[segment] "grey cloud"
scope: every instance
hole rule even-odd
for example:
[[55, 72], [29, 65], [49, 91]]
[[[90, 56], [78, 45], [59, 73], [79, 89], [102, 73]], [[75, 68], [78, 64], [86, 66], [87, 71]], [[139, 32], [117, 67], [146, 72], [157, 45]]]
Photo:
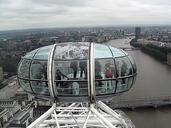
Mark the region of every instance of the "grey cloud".
[[6, 4], [10, 2], [10, 0], [0, 0], [0, 6], [2, 4]]
[[171, 0], [132, 0], [141, 4], [143, 4], [155, 6], [171, 6]]
[[92, 1], [90, 0], [31, 0], [32, 2], [36, 4], [51, 5], [66, 6], [86, 6], [88, 2]]
[[9, 17], [11, 14], [11, 18], [17, 16], [18, 18], [22, 18], [26, 16], [26, 17], [30, 16], [31, 17], [39, 16], [56, 15], [58, 14], [59, 15], [64, 13], [67, 12], [67, 8], [63, 6], [54, 5], [48, 6], [46, 6], [35, 4], [31, 2], [25, 1], [25, 2], [17, 4], [15, 3], [10, 3], [7, 5], [2, 7], [1, 5], [0, 8], [0, 13], [1, 11], [0, 18], [2, 18]]
[[144, 23], [144, 24], [151, 23], [165, 23], [171, 21], [171, 1], [169, 0], [111, 0], [0, 0], [0, 29], [11, 29], [19, 28], [42, 27], [53, 27], [51, 26], [58, 27], [68, 26], [95, 25], [129, 24]]

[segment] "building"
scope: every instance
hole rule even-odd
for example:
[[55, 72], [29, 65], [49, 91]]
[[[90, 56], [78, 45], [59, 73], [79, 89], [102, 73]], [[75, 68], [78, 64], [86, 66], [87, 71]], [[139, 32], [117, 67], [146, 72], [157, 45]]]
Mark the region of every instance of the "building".
[[0, 100], [2, 100], [7, 99], [7, 100], [15, 96], [16, 93], [19, 88], [19, 85], [18, 85], [16, 77], [10, 77], [10, 78], [3, 81], [3, 84], [6, 85], [6, 86], [1, 89], [0, 92]]
[[140, 37], [141, 32], [141, 28], [140, 27], [136, 27], [135, 30], [135, 40], [137, 41]]
[[0, 128], [1, 128], [1, 126], [5, 127], [6, 125], [7, 124], [8, 124], [10, 119], [15, 115], [16, 112], [20, 110], [20, 107], [16, 101], [12, 100], [0, 100]]
[[3, 69], [4, 68], [0, 67], [0, 81], [3, 81]]
[[33, 120], [35, 120], [45, 113], [45, 112], [49, 110], [51, 106], [36, 106], [33, 110]]
[[17, 111], [21, 109], [21, 107], [18, 103], [18, 102], [11, 99], [7, 99], [9, 100], [0, 100], [0, 108], [7, 109], [11, 116], [13, 116]]
[[170, 52], [167, 56], [167, 64], [171, 66], [171, 54]]
[[0, 106], [0, 128], [2, 128], [3, 127], [5, 122], [7, 122], [10, 117], [10, 113], [9, 112], [6, 108], [1, 108]]
[[28, 125], [32, 122], [33, 116], [33, 108], [29, 108], [25, 110], [22, 110], [18, 112], [14, 115], [13, 119], [9, 124], [7, 127], [10, 128], [23, 128], [28, 127]]

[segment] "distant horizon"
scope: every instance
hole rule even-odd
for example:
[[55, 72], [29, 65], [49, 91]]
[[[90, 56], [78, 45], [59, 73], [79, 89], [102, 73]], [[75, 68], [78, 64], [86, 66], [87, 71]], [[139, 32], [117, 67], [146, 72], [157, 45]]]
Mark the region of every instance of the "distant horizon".
[[171, 27], [171, 24], [144, 24], [136, 25], [133, 24], [129, 25], [103, 25], [91, 26], [93, 25], [87, 26], [71, 26], [61, 27], [57, 26], [51, 27], [34, 27], [19, 29], [8, 29], [0, 30], [0, 32], [11, 31], [19, 31], [28, 30], [32, 30], [47, 29], [65, 29], [69, 28], [67, 29], [76, 28], [103, 28], [107, 27], [105, 28], [110, 27], [122, 27], [120, 28], [125, 27]]

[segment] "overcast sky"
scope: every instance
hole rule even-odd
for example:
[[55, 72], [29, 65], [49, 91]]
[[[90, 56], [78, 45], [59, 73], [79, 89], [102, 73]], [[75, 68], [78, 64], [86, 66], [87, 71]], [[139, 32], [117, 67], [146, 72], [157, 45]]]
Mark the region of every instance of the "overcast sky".
[[64, 27], [87, 26], [93, 26], [114, 25], [112, 26], [119, 25], [154, 25], [152, 24], [158, 25], [171, 24], [171, 0], [0, 0], [0, 30], [15, 29], [35, 28], [58, 27]]

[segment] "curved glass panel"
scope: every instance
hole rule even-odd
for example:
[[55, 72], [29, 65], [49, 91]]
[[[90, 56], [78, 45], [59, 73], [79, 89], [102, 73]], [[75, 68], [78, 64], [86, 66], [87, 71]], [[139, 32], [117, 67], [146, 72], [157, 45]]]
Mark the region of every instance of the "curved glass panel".
[[32, 63], [30, 69], [30, 79], [36, 79], [43, 80], [47, 80], [47, 61], [39, 61], [36, 60], [32, 61]]
[[54, 67], [55, 71], [55, 82], [57, 90], [57, 94], [61, 96], [64, 95], [73, 95], [71, 96], [78, 95], [86, 95], [88, 94], [88, 90], [87, 73], [87, 61], [85, 60], [74, 60], [70, 61], [55, 61]]
[[[129, 89], [129, 85], [130, 86], [132, 85], [132, 80], [128, 77], [126, 76], [129, 76], [133, 74], [133, 71], [132, 66], [128, 58], [127, 57], [123, 57], [121, 58], [117, 58], [115, 59], [116, 63], [117, 71], [119, 79], [117, 83], [117, 86], [116, 93], [125, 91]], [[131, 83], [129, 83], [130, 81]]]
[[129, 54], [122, 49], [119, 49], [127, 56]]
[[99, 44], [95, 44], [95, 58], [112, 58], [113, 57], [111, 52], [109, 48], [107, 47], [109, 46]]
[[120, 57], [125, 56], [124, 52], [121, 50], [120, 49], [109, 46], [109, 48], [110, 48], [112, 52], [114, 57]]
[[128, 78], [127, 79], [127, 83], [128, 87], [126, 88], [130, 89], [132, 86], [134, 81], [134, 77], [130, 77]]
[[137, 76], [138, 75], [135, 75], [133, 81], [132, 85], [135, 84], [135, 83]]
[[96, 95], [107, 94], [113, 94], [115, 92], [116, 84], [116, 80], [96, 80], [95, 83]]
[[48, 60], [48, 57], [50, 50], [53, 46], [54, 45], [49, 45], [51, 46], [47, 46], [39, 49], [37, 53], [35, 54], [34, 59], [47, 60]]
[[45, 95], [49, 96], [48, 83], [47, 81], [31, 81], [31, 86], [35, 94], [44, 95]]
[[36, 49], [26, 54], [23, 58], [30, 59], [32, 59], [34, 55], [38, 50], [39, 49]]
[[136, 73], [137, 71], [137, 69], [135, 61], [131, 56], [128, 56], [128, 58], [129, 58], [131, 62], [133, 67], [132, 66], [133, 70], [133, 73]]
[[[126, 78], [122, 79], [119, 79], [117, 85], [116, 93], [118, 93], [123, 92], [128, 90], [132, 87], [134, 80], [134, 76]], [[124, 82], [125, 82], [125, 83], [124, 84]]]
[[126, 91], [128, 89], [127, 84], [127, 79], [125, 78], [121, 79], [119, 79], [117, 83], [117, 86], [116, 93], [118, 93]]
[[85, 43], [78, 42], [80, 43], [67, 43], [57, 44], [55, 51], [54, 59], [57, 60], [75, 59], [86, 59], [88, 58], [89, 50], [89, 43], [83, 42]]
[[32, 62], [30, 70], [30, 76], [31, 86], [35, 94], [44, 95], [49, 95], [48, 87], [47, 74], [47, 61], [39, 61], [36, 60], [32, 61]]
[[116, 71], [114, 63], [114, 60], [112, 59], [96, 59], [95, 62], [95, 79], [106, 79], [115, 78]]
[[123, 77], [128, 76], [133, 74], [133, 71], [132, 66], [130, 62], [127, 57], [124, 57], [120, 58], [116, 58], [115, 60], [117, 69], [118, 77]]
[[88, 82], [86, 81], [64, 81], [60, 80], [62, 81], [55, 81], [55, 83], [57, 87], [57, 92], [58, 94], [56, 95], [61, 96], [87, 96], [88, 94], [88, 86], [87, 88]]
[[[74, 60], [72, 61], [55, 61], [55, 76], [56, 80], [59, 79], [57, 80], [63, 80], [61, 79], [68, 80], [83, 80], [87, 79], [87, 61], [85, 60]], [[60, 79], [59, 78], [60, 75]]]
[[[114, 60], [112, 59], [96, 59], [95, 62], [95, 83], [96, 95], [105, 94], [110, 94], [114, 93], [116, 85], [116, 80], [111, 80], [111, 79], [116, 77], [115, 74], [116, 74], [116, 70], [114, 64]], [[105, 80], [108, 79], [110, 80]]]
[[18, 71], [18, 76], [24, 78], [29, 78], [29, 65], [30, 67], [31, 60], [23, 59], [22, 59], [19, 66]]
[[25, 91], [33, 93], [32, 92], [32, 91], [30, 87], [29, 80], [26, 80], [18, 79], [19, 83], [21, 86]]

